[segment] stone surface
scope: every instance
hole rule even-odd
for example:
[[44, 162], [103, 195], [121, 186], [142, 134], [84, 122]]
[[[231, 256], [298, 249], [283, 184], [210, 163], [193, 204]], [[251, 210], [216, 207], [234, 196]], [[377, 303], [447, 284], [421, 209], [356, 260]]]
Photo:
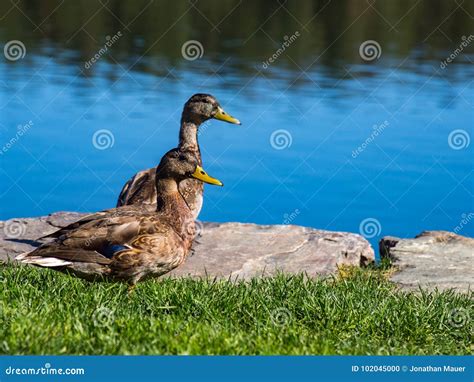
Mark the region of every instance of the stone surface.
[[[200, 234], [194, 246], [195, 251], [182, 266], [170, 273], [171, 276], [185, 276], [198, 277], [207, 275], [211, 277], [238, 278], [248, 279], [254, 276], [271, 275], [278, 271], [293, 273], [306, 272], [309, 276], [326, 275], [336, 272], [338, 265], [365, 265], [374, 261], [374, 251], [368, 242], [358, 234], [325, 231], [297, 226], [283, 225], [262, 225], [235, 223], [198, 223], [198, 230]], [[0, 223], [0, 260], [12, 259], [18, 254], [32, 249], [40, 244], [36, 239], [78, 219], [84, 215], [68, 212], [59, 212], [46, 217], [14, 219]]]
[[452, 288], [462, 291], [474, 290], [474, 239], [462, 236], [446, 231], [425, 231], [413, 239], [402, 239], [394, 237], [384, 237], [380, 242], [380, 255], [391, 259], [397, 270], [390, 279], [404, 288], [415, 289], [419, 286], [430, 289], [448, 289]]

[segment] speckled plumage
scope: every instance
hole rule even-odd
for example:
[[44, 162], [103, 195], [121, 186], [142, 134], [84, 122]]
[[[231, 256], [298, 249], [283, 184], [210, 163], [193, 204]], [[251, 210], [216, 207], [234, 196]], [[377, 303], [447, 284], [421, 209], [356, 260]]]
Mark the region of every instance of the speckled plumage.
[[[212, 96], [208, 94], [195, 94], [188, 100], [184, 106], [181, 121], [178, 149], [188, 152], [197, 158], [199, 165], [202, 165], [201, 154], [198, 142], [198, 130], [200, 125], [207, 120], [211, 118], [222, 119], [215, 116], [219, 110], [223, 112], [217, 100]], [[155, 167], [138, 172], [123, 187], [118, 199], [117, 206], [132, 205], [143, 205], [153, 210], [156, 208]], [[179, 191], [183, 196], [191, 210], [195, 219], [197, 218], [202, 208], [203, 200], [203, 183], [194, 179], [186, 179], [179, 184]], [[240, 122], [229, 116], [230, 120], [226, 121], [231, 123], [240, 124]]]
[[174, 149], [165, 155], [157, 168], [154, 178], [158, 192], [156, 192], [155, 211], [146, 206], [124, 206], [92, 214], [48, 236], [54, 238], [53, 242], [43, 245], [31, 252], [16, 257], [23, 262], [70, 272], [87, 279], [102, 277], [118, 280], [126, 281], [132, 284], [150, 277], [155, 277], [167, 273], [184, 262], [191, 248], [195, 232], [193, 213], [178, 190], [179, 182], [190, 178], [197, 166], [197, 158], [188, 152], [184, 153]]

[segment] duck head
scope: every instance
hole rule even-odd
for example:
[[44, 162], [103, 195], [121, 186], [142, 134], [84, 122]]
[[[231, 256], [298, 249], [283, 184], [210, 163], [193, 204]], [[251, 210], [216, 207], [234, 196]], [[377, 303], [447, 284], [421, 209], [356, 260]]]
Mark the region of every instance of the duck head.
[[240, 125], [241, 123], [239, 120], [226, 113], [219, 103], [216, 98], [209, 94], [195, 94], [185, 103], [183, 111], [183, 119], [197, 124], [198, 125], [212, 118], [234, 124]]
[[198, 160], [194, 152], [188, 151], [184, 151], [177, 149], [173, 149], [164, 155], [159, 164], [156, 171], [156, 179], [158, 192], [172, 183], [172, 189], [174, 190], [174, 185], [178, 185], [183, 179], [193, 178], [205, 183], [214, 185], [223, 186], [223, 183], [217, 179], [209, 176], [203, 168], [198, 164]]

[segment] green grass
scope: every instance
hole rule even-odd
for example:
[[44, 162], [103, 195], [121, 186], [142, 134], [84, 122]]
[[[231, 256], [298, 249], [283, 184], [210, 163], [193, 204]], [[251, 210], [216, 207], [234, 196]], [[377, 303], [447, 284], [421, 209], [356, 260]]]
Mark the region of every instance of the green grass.
[[472, 295], [449, 292], [401, 292], [385, 279], [383, 269], [345, 271], [344, 276], [321, 280], [310, 280], [303, 276], [280, 276], [236, 283], [209, 280], [171, 279], [149, 281], [138, 285], [132, 294], [127, 295], [127, 285], [110, 283], [90, 283], [49, 270], [6, 265], [0, 268], [0, 353], [5, 354], [471, 354], [473, 305]]

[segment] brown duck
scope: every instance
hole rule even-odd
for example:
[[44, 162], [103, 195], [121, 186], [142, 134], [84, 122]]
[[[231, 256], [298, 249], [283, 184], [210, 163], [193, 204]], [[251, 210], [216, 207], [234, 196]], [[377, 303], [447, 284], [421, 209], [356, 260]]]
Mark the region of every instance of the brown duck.
[[142, 206], [125, 206], [107, 210], [90, 215], [79, 221], [57, 231], [49, 236], [54, 238], [53, 242], [45, 244], [30, 252], [17, 256], [18, 261], [69, 272], [81, 277], [91, 280], [98, 278], [126, 281], [132, 285], [141, 280], [162, 275], [172, 270], [184, 262], [190, 250], [195, 231], [193, 214], [178, 189], [180, 183], [191, 178], [211, 184], [223, 186], [220, 181], [211, 177], [200, 167], [198, 159], [191, 153], [173, 149], [164, 156], [156, 169], [156, 173], [153, 178], [156, 184], [156, 210], [152, 211]]
[[[201, 155], [197, 137], [199, 126], [204, 122], [212, 118], [231, 123], [240, 125], [240, 121], [227, 114], [213, 96], [208, 94], [195, 94], [185, 104], [182, 114], [178, 148], [182, 151], [187, 151], [193, 154], [197, 159], [199, 165], [202, 165]], [[117, 206], [134, 205], [142, 205], [153, 210], [156, 208], [156, 193], [155, 178], [156, 168], [152, 168], [138, 172], [132, 177], [123, 187], [118, 199]], [[203, 197], [203, 183], [193, 179], [186, 179], [179, 184], [180, 191], [193, 213], [194, 218], [197, 218], [202, 207]]]

